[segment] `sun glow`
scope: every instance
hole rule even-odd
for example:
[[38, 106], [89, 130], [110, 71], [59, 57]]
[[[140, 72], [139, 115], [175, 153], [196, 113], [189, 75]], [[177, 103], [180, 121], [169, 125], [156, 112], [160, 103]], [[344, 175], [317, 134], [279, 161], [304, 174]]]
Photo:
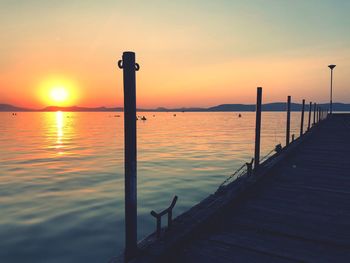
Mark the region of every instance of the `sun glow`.
[[56, 102], [62, 102], [66, 101], [69, 97], [69, 94], [66, 88], [64, 87], [53, 87], [50, 93], [51, 99]]
[[60, 77], [50, 77], [42, 82], [40, 85], [39, 94], [41, 100], [44, 104], [44, 106], [71, 106], [76, 105], [78, 96], [75, 83], [70, 80]]

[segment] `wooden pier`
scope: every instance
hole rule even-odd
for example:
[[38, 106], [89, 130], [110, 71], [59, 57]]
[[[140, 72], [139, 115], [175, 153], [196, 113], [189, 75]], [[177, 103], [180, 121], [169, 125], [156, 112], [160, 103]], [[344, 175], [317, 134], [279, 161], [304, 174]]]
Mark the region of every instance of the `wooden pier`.
[[[173, 210], [177, 200], [176, 195], [169, 207], [160, 212], [152, 211], [151, 215], [156, 219], [157, 230], [141, 242], [137, 242], [137, 175], [136, 140], [137, 136], [136, 121], [136, 72], [140, 67], [135, 61], [135, 52], [124, 52], [122, 60], [118, 61], [118, 66], [123, 69], [125, 115], [124, 120], [125, 152], [125, 250], [121, 256], [109, 262], [119, 262], [148, 263], [155, 262], [278, 262], [350, 262], [350, 114], [329, 114], [315, 103], [313, 109], [313, 123], [311, 128], [311, 101], [309, 108], [308, 129], [304, 134], [304, 122], [305, 100], [302, 100], [300, 135], [296, 140], [294, 134], [290, 135], [290, 126], [291, 96], [287, 96], [286, 146], [276, 145], [274, 154], [267, 158], [260, 159], [260, 141], [261, 119], [262, 87], [257, 88], [255, 147], [254, 159], [238, 170], [221, 185], [216, 192], [173, 220]], [[162, 218], [167, 215], [168, 227], [162, 228]]]
[[350, 262], [350, 114], [334, 114], [317, 124], [301, 137], [292, 142], [280, 152], [261, 164], [259, 172], [250, 176], [242, 176], [213, 194], [191, 209], [174, 220], [171, 229], [163, 230], [162, 237], [158, 239], [154, 233], [139, 244], [139, 254], [130, 262], [289, 262]]

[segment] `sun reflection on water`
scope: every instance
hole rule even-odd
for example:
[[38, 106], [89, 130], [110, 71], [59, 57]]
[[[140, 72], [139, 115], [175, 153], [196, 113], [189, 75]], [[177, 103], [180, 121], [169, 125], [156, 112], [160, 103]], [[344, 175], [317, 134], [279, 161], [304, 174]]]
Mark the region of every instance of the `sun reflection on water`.
[[[62, 149], [63, 147], [62, 138], [63, 140], [64, 132], [63, 134], [64, 119], [63, 112], [59, 111], [57, 112], [56, 113], [56, 120], [57, 136], [56, 145], [56, 149]], [[60, 151], [57, 153], [61, 155], [64, 153], [61, 151]]]

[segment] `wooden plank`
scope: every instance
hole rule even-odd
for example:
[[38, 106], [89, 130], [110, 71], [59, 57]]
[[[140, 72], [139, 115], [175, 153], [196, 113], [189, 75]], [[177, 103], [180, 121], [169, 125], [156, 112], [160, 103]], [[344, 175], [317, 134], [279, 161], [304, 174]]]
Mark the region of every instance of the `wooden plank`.
[[[253, 188], [239, 187], [232, 191], [244, 191], [244, 195], [236, 202], [230, 201], [230, 206], [220, 206], [221, 202], [225, 202], [227, 193], [222, 196], [212, 195], [199, 205], [194, 207], [178, 221], [182, 224], [173, 238], [179, 237], [180, 231], [187, 242], [179, 246], [172, 252], [167, 246], [167, 242], [159, 242], [158, 246], [153, 246], [158, 252], [147, 251], [152, 255], [164, 253], [161, 262], [294, 262], [350, 262], [350, 129], [350, 114], [346, 115], [336, 115], [321, 124], [320, 128], [312, 128], [310, 136], [299, 145], [296, 151], [288, 155], [261, 180]], [[214, 213], [213, 210], [220, 208], [226, 210], [215, 217], [215, 221], [211, 221], [202, 227], [200, 232], [195, 234], [187, 229], [203, 222], [202, 218]], [[150, 261], [134, 261], [136, 262], [156, 262], [153, 257]], [[171, 241], [171, 236], [166, 238]]]
[[294, 261], [301, 262], [345, 262], [350, 258], [350, 250], [334, 246], [328, 246], [301, 239], [297, 239], [271, 232], [258, 231], [255, 229], [244, 229], [236, 227], [229, 232], [224, 233], [211, 236], [209, 240], [220, 242], [232, 246], [252, 249], [258, 252], [265, 253], [290, 259]]

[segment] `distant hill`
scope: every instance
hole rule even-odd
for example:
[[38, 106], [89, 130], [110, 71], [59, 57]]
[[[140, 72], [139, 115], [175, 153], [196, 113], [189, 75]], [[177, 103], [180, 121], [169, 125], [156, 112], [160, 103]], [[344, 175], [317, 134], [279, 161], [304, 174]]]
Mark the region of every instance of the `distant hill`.
[[[230, 112], [255, 111], [255, 104], [222, 104], [213, 107], [205, 108], [167, 108], [161, 107], [154, 109], [138, 109], [139, 112], [151, 111], [154, 112], [180, 112], [184, 111], [189, 112]], [[46, 107], [42, 109], [30, 109], [18, 107], [12, 105], [6, 104], [0, 104], [0, 111], [7, 112], [35, 111], [44, 112], [60, 111], [75, 112], [118, 112], [123, 111], [123, 107], [115, 107], [111, 108], [103, 107], [94, 107], [96, 108], [74, 106], [70, 107], [64, 107], [52, 106]], [[274, 103], [268, 103], [262, 105], [262, 111], [286, 111], [286, 102], [276, 102]], [[350, 104], [340, 103], [333, 103], [333, 111], [350, 111]], [[296, 103], [291, 103], [291, 111], [300, 111], [303, 105]], [[328, 103], [318, 105], [324, 108], [328, 108]], [[309, 104], [305, 104], [305, 111], [309, 111]]]
[[8, 104], [0, 104], [0, 111], [10, 112], [21, 111], [19, 112], [27, 111], [31, 111], [33, 110], [29, 109], [18, 107]]
[[[255, 104], [224, 104], [220, 105], [208, 108], [207, 111], [255, 111]], [[262, 107], [262, 111], [285, 111], [286, 109], [286, 103], [284, 102], [277, 102], [275, 103], [271, 103], [263, 104]], [[333, 110], [336, 111], [350, 111], [350, 104], [338, 103], [333, 103]], [[295, 103], [291, 103], [291, 111], [301, 111], [302, 107], [302, 104]], [[328, 108], [329, 103], [326, 103], [322, 104], [317, 105], [324, 108]], [[309, 110], [309, 104], [305, 104], [305, 111]]]
[[57, 111], [76, 112], [110, 112], [121, 111], [124, 109], [122, 108], [116, 108], [98, 107], [94, 108], [84, 107], [79, 107], [77, 106], [67, 107], [49, 106], [38, 111], [50, 112], [53, 111]]

